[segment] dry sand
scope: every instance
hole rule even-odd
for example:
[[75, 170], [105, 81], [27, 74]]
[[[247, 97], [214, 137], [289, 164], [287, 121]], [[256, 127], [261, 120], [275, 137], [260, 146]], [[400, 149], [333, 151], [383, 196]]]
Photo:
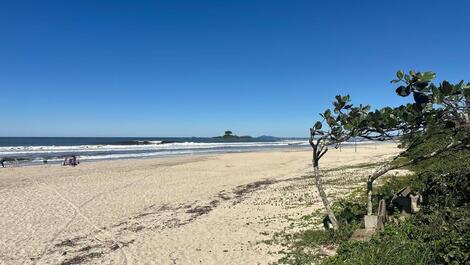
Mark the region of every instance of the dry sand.
[[[311, 172], [311, 151], [272, 151], [169, 158], [110, 161], [83, 163], [76, 168], [53, 165], [0, 169], [0, 264], [242, 264], [266, 264], [278, 259], [278, 246], [259, 243], [287, 227], [295, 227], [295, 220], [322, 207], [312, 180], [308, 177]], [[321, 166], [325, 169], [384, 160], [399, 151], [393, 144], [360, 146], [356, 154], [352, 148], [343, 148], [342, 152], [333, 149], [322, 159]], [[346, 195], [359, 184], [352, 179], [366, 176], [344, 170], [325, 183], [328, 193], [333, 199]]]

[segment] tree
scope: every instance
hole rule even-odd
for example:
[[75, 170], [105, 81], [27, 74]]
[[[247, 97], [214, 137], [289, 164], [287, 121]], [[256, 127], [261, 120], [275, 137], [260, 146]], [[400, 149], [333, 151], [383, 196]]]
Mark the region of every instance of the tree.
[[[450, 129], [464, 127], [468, 127], [470, 120], [470, 83], [465, 84], [463, 80], [454, 85], [444, 79], [438, 86], [431, 82], [435, 79], [436, 74], [432, 72], [426, 72], [422, 73], [411, 70], [408, 75], [401, 71], [396, 72], [397, 79], [392, 80], [391, 83], [404, 83], [395, 90], [399, 96], [406, 97], [413, 95], [414, 103], [400, 106], [391, 111], [396, 126], [385, 128], [389, 131], [393, 131], [404, 138], [412, 139], [407, 148], [413, 146], [413, 136], [423, 133], [431, 129], [437, 130], [445, 128]], [[372, 174], [368, 178], [367, 185], [368, 207], [367, 205], [368, 215], [372, 215], [372, 196], [373, 182], [381, 176], [391, 170], [401, 168], [415, 163], [421, 160], [430, 158], [447, 151], [456, 150], [469, 147], [468, 139], [463, 140], [453, 140], [442, 148], [425, 155], [400, 162], [395, 162], [400, 157], [408, 155], [408, 149], [402, 152], [393, 159], [394, 163], [384, 164]]]
[[233, 136], [233, 132], [228, 130], [226, 132], [225, 130], [224, 137], [229, 137]]
[[[345, 96], [340, 96], [338, 95], [333, 103], [334, 107], [333, 110], [329, 109], [320, 114], [323, 120], [315, 122], [314, 126], [310, 129], [310, 135], [309, 142], [313, 150], [312, 163], [314, 180], [323, 204], [334, 230], [338, 229], [339, 225], [332, 209], [329, 201], [322, 185], [319, 163], [321, 158], [325, 155], [328, 150], [328, 146], [333, 146], [337, 147], [343, 142], [356, 135], [355, 127], [348, 125], [358, 123], [362, 117], [368, 110], [370, 106], [363, 106], [355, 107], [351, 104], [349, 95]], [[323, 122], [328, 125], [324, 127]]]
[[[399, 96], [406, 97], [412, 95], [415, 102], [393, 108], [387, 107], [371, 111], [369, 105], [356, 107], [351, 104], [349, 95], [345, 96], [336, 96], [333, 110], [328, 109], [321, 114], [322, 120], [316, 122], [310, 130], [310, 137], [309, 141], [313, 151], [312, 161], [315, 183], [318, 189], [323, 203], [334, 229], [338, 228], [338, 224], [322, 186], [319, 169], [319, 161], [328, 150], [328, 146], [332, 145], [336, 146], [352, 138], [363, 138], [376, 141], [392, 140], [398, 137], [413, 139], [415, 135], [423, 133], [432, 128], [458, 128], [464, 126], [468, 127], [470, 119], [470, 83], [466, 84], [462, 81], [454, 85], [447, 81], [443, 81], [438, 86], [432, 83], [436, 75], [432, 72], [420, 72], [410, 71], [408, 75], [399, 70], [396, 75], [397, 79], [390, 81], [394, 83], [404, 83], [395, 90]], [[368, 214], [372, 215], [372, 194], [373, 182], [378, 178], [393, 169], [397, 169], [414, 163], [420, 160], [429, 158], [443, 152], [460, 148], [468, 148], [469, 142], [459, 140], [450, 143], [441, 149], [413, 159], [397, 162], [398, 158], [406, 155], [408, 151], [404, 151], [394, 158], [392, 162], [384, 164], [368, 177], [367, 187], [368, 203]], [[324, 121], [329, 126], [324, 130]], [[409, 146], [414, 145], [411, 141]]]

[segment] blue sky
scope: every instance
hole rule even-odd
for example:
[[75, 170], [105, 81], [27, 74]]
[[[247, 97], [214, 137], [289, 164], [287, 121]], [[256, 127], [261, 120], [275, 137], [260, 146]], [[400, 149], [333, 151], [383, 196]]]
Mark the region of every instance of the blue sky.
[[389, 83], [397, 69], [434, 70], [442, 78], [454, 81], [469, 79], [470, 67], [470, 25], [468, 21], [469, 1], [232, 1], [117, 1], [42, 1], [0, 0], [0, 106], [2, 110], [0, 136], [217, 136], [227, 129], [245, 135], [307, 136], [309, 127], [318, 117], [318, 113], [328, 107], [336, 94], [350, 94], [355, 103], [368, 103], [375, 107], [400, 104], [405, 101], [394, 94], [394, 86]]

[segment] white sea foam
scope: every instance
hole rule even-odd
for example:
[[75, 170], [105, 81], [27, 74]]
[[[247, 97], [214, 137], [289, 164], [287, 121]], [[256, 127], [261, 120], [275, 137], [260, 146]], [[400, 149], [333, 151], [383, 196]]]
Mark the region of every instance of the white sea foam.
[[[309, 144], [307, 140], [280, 140], [282, 141], [264, 142], [187, 142], [163, 143], [160, 141], [149, 141], [144, 144], [130, 145], [86, 145], [64, 146], [28, 146], [6, 147], [0, 147], [0, 157], [21, 158], [25, 158], [33, 162], [39, 163], [46, 159], [51, 163], [63, 161], [61, 157], [72, 154], [79, 155], [81, 160], [127, 159], [164, 156], [197, 154], [206, 153], [239, 152], [265, 149], [276, 148], [308, 148]], [[362, 141], [357, 143], [358, 145], [375, 143], [371, 141]], [[354, 144], [354, 142], [343, 143], [349, 145]]]
[[163, 143], [160, 141], [155, 141], [151, 144], [139, 145], [89, 145], [67, 146], [28, 146], [6, 147], [0, 147], [0, 156], [19, 155], [34, 155], [43, 154], [62, 153], [85, 152], [94, 152], [131, 151], [171, 151], [201, 149], [222, 149], [227, 148], [234, 149], [239, 148], [276, 147], [280, 147], [292, 145], [307, 145], [308, 143], [304, 141], [300, 141], [284, 140], [286, 141], [270, 142], [229, 142], [219, 143], [215, 142], [211, 143], [186, 142], [168, 143]]

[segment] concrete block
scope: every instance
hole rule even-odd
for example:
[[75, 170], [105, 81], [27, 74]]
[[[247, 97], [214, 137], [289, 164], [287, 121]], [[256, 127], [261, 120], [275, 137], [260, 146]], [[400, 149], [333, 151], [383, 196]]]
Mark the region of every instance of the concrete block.
[[365, 215], [363, 221], [364, 219], [364, 227], [367, 229], [373, 229], [377, 228], [378, 218], [378, 216], [376, 215]]

